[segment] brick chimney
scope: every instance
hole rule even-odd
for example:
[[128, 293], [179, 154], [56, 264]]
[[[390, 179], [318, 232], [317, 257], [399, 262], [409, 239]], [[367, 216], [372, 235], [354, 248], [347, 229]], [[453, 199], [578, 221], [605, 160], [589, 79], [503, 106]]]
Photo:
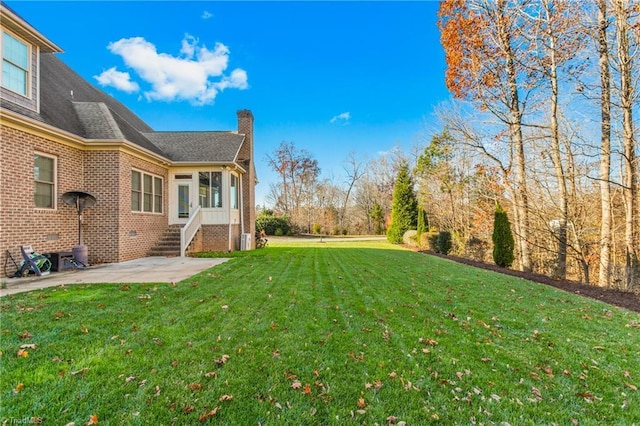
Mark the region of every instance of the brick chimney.
[[244, 232], [251, 234], [252, 248], [255, 248], [255, 221], [256, 217], [255, 194], [256, 177], [254, 153], [253, 142], [254, 144], [254, 117], [250, 110], [237, 110], [238, 128], [238, 133], [243, 134], [245, 138], [238, 154], [238, 163], [247, 171], [242, 176], [242, 194], [243, 210]]

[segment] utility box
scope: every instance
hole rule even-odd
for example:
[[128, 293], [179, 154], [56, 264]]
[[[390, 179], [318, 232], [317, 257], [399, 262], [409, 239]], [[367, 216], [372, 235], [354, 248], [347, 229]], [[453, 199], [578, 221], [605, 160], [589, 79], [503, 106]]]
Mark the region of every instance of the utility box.
[[68, 263], [64, 260], [73, 258], [72, 252], [52, 252], [50, 253], [44, 253], [44, 256], [47, 256], [50, 260], [52, 265], [50, 270], [53, 272], [57, 272], [62, 271], [69, 268]]
[[251, 250], [251, 237], [252, 237], [250, 233], [244, 233], [242, 234], [241, 235], [241, 248], [240, 246], [241, 251]]

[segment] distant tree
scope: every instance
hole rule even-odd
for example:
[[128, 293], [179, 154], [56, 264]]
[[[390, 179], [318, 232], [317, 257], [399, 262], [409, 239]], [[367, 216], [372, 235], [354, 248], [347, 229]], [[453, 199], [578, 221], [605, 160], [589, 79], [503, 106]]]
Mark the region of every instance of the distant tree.
[[387, 238], [389, 242], [396, 244], [403, 242], [403, 236], [406, 231], [417, 227], [417, 199], [413, 187], [413, 183], [409, 171], [408, 165], [405, 161], [400, 167], [395, 181], [391, 218], [391, 223], [387, 231]]
[[503, 210], [499, 203], [496, 203], [494, 219], [493, 242], [493, 258], [496, 265], [503, 267], [510, 267], [514, 260], [514, 240], [506, 211]]
[[374, 231], [376, 235], [384, 234], [384, 212], [379, 203], [375, 203], [370, 213], [370, 217], [374, 225]]
[[419, 205], [417, 215], [418, 213], [417, 220], [417, 238], [419, 243], [421, 234], [426, 232], [429, 230], [429, 226], [427, 214], [426, 210], [421, 206]]
[[287, 142], [283, 141], [272, 155], [267, 155], [267, 160], [270, 166], [281, 177], [281, 182], [277, 185], [272, 186], [272, 197], [276, 204], [276, 208], [293, 219], [299, 226], [302, 222], [302, 204], [315, 189], [320, 171], [317, 161], [310, 152], [304, 149], [298, 149], [293, 142]]

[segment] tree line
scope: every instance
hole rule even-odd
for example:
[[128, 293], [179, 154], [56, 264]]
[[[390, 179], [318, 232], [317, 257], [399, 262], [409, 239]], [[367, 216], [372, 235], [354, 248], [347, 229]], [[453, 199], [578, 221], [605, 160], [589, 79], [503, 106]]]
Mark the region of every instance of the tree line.
[[639, 109], [640, 7], [638, 0], [591, 0], [580, 2], [549, 0], [447, 0], [440, 3], [438, 24], [447, 65], [445, 80], [453, 99], [435, 108], [440, 128], [408, 155], [398, 150], [367, 162], [352, 154], [344, 162], [345, 178], [341, 181], [319, 180], [320, 168], [311, 154], [285, 141], [267, 161], [282, 179], [271, 187], [270, 201], [278, 213], [287, 216], [297, 231], [331, 233], [382, 233], [394, 223], [391, 214], [394, 185], [402, 164], [408, 165], [420, 208], [425, 210], [430, 228], [451, 233], [453, 254], [478, 257], [478, 247], [490, 247], [496, 204], [500, 205], [513, 223], [515, 257], [513, 267], [604, 286], [635, 290], [640, 287], [640, 205], [637, 114]]

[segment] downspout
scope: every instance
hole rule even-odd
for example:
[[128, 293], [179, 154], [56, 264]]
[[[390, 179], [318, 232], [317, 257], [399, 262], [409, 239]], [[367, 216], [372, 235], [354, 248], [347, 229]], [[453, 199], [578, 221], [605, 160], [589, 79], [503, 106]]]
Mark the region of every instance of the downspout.
[[241, 234], [244, 234], [245, 230], [244, 229], [244, 212], [243, 195], [243, 191], [242, 178], [239, 178], [239, 194], [240, 210], [241, 230]]
[[227, 190], [228, 198], [227, 196], [228, 202], [228, 252], [231, 252], [231, 198], [230, 192], [231, 186], [231, 172], [227, 171], [229, 185], [228, 186], [228, 192]]

